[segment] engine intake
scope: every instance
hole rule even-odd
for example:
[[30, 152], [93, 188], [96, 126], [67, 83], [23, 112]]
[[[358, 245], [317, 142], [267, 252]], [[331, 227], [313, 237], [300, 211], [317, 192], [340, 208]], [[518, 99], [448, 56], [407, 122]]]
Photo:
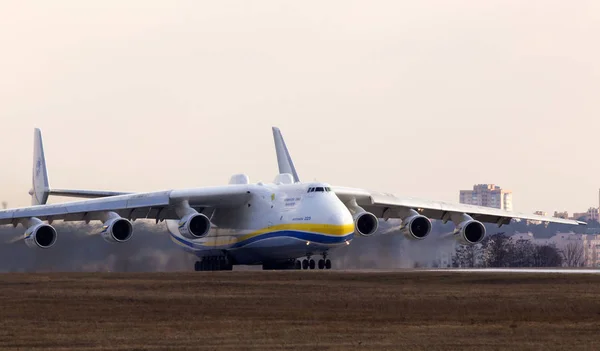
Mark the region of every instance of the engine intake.
[[181, 234], [185, 237], [192, 239], [200, 238], [205, 237], [209, 233], [211, 226], [210, 219], [203, 214], [199, 213], [194, 213], [186, 216], [181, 219], [178, 224], [178, 229]]
[[410, 217], [403, 219], [401, 229], [401, 231], [406, 238], [414, 240], [421, 240], [425, 238], [431, 232], [432, 226], [430, 221], [427, 217], [420, 215], [415, 215]]
[[354, 216], [355, 224], [355, 233], [361, 236], [369, 236], [373, 234], [377, 231], [378, 227], [378, 218], [370, 212], [360, 212]]
[[471, 245], [476, 244], [482, 241], [486, 235], [486, 231], [485, 227], [481, 222], [474, 220], [466, 220], [468, 221], [461, 222], [456, 228], [454, 233], [455, 237], [461, 244], [466, 245]]
[[113, 218], [108, 220], [104, 223], [103, 228], [101, 234], [104, 240], [108, 242], [119, 242], [119, 243], [128, 241], [132, 237], [133, 231], [133, 227], [130, 221], [124, 218]]
[[33, 248], [39, 247], [40, 248], [48, 248], [54, 245], [56, 241], [57, 237], [57, 233], [54, 227], [50, 225], [41, 223], [29, 227], [25, 233], [25, 242], [28, 247]]

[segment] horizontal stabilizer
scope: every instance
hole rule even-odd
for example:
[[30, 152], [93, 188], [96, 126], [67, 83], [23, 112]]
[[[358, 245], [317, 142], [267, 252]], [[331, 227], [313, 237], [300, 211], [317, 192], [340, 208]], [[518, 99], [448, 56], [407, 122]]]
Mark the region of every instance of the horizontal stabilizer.
[[98, 198], [107, 197], [131, 194], [128, 192], [100, 191], [92, 190], [82, 190], [60, 189], [50, 189], [48, 194], [55, 196], [59, 196], [79, 198]]

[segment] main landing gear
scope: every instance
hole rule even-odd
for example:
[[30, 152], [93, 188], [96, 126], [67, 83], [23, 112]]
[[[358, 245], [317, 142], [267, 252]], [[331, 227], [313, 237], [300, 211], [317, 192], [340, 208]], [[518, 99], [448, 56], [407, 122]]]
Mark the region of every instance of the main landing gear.
[[309, 255], [307, 258], [295, 260], [295, 259], [283, 261], [275, 262], [267, 262], [262, 265], [263, 270], [302, 270], [327, 269], [327, 270], [332, 268], [332, 264], [330, 260], [324, 254], [322, 258], [318, 260], [312, 259]]
[[301, 260], [296, 260], [296, 265], [297, 269], [302, 269], [306, 270], [308, 269], [313, 270], [317, 268], [320, 270], [325, 269], [330, 270], [332, 266], [331, 260], [326, 257], [324, 254], [322, 259], [316, 260], [309, 257]]
[[231, 262], [224, 256], [214, 256], [212, 257], [203, 257], [200, 261], [196, 261], [194, 267], [195, 271], [217, 271], [232, 270], [233, 266]]

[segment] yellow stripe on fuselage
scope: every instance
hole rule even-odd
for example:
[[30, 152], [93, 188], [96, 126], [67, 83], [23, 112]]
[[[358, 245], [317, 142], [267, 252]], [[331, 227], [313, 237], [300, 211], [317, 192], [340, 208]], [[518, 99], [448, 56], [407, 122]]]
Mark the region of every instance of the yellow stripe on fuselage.
[[338, 236], [348, 235], [354, 231], [354, 223], [342, 225], [322, 224], [308, 223], [291, 223], [287, 224], [280, 224], [265, 228], [240, 237], [238, 238], [237, 243], [260, 235], [278, 231], [289, 230], [301, 231], [319, 234]]

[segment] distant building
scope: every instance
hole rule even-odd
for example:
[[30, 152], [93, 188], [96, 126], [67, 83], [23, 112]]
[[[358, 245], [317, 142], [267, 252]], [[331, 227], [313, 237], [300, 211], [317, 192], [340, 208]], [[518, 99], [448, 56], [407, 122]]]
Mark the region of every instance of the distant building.
[[561, 212], [555, 211], [553, 217], [557, 218], [568, 219], [569, 219], [569, 215], [567, 211], [565, 211]]
[[583, 234], [569, 233], [562, 233], [558, 232], [553, 236], [549, 238], [535, 238], [531, 232], [526, 233], [516, 233], [511, 236], [513, 242], [520, 240], [525, 240], [530, 241], [534, 244], [539, 245], [553, 245], [560, 249], [565, 248], [569, 243], [576, 242], [581, 242], [587, 236]]
[[585, 212], [577, 213], [573, 213], [572, 219], [579, 220], [577, 219], [583, 218], [584, 221], [589, 222], [593, 222], [593, 221], [597, 222], [599, 221], [600, 213], [599, 208], [595, 208], [591, 207]]
[[459, 202], [463, 204], [469, 204], [473, 205], [503, 209], [511, 212], [513, 208], [512, 197], [512, 192], [501, 188], [493, 184], [475, 184], [472, 190], [461, 190]]
[[600, 267], [600, 235], [583, 235], [584, 261], [584, 265], [587, 267]]

